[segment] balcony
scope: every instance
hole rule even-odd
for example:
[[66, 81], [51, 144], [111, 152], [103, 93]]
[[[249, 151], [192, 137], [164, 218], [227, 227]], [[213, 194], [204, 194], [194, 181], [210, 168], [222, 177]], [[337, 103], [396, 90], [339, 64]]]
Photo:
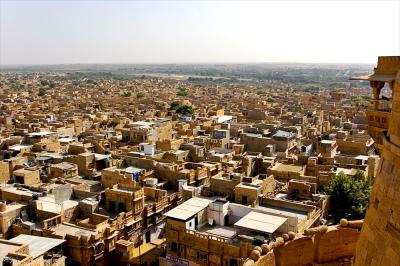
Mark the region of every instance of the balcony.
[[139, 189], [133, 192], [133, 197], [135, 201], [137, 200], [141, 200], [143, 197], [144, 196], [143, 189]]
[[57, 216], [52, 217], [48, 219], [42, 221], [43, 227], [45, 229], [49, 229], [56, 226], [57, 224], [61, 224], [62, 222], [62, 217], [61, 215], [57, 215]]
[[370, 107], [366, 112], [368, 120], [369, 128], [369, 133], [374, 140], [377, 148], [380, 149], [382, 144], [383, 133], [388, 130], [390, 116], [392, 107], [392, 102], [388, 100], [372, 100]]
[[375, 110], [373, 111], [387, 112], [391, 112], [392, 106], [392, 101], [390, 100], [386, 100], [380, 99], [378, 100], [370, 100], [370, 109]]
[[153, 212], [159, 212], [163, 210], [168, 203], [168, 198], [166, 197], [162, 199], [161, 200], [154, 203], [153, 206]]
[[371, 104], [369, 109], [367, 111], [368, 122], [369, 126], [377, 127], [379, 128], [386, 129], [388, 128], [389, 118], [391, 111], [392, 107], [392, 103], [391, 101], [383, 100], [371, 100]]

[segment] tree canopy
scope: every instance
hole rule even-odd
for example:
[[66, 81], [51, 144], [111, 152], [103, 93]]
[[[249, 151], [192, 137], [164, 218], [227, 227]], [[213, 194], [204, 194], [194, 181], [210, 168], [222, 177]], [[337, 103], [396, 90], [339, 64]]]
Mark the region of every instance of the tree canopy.
[[49, 81], [47, 80], [40, 80], [40, 84], [43, 86], [45, 86], [49, 85]]
[[342, 172], [333, 177], [325, 188], [325, 191], [331, 196], [330, 201], [330, 214], [332, 214], [336, 223], [342, 218], [352, 219], [351, 220], [364, 218], [365, 213], [368, 206], [370, 194], [373, 182], [373, 177], [365, 177], [364, 172], [359, 171], [353, 176], [346, 175]]
[[175, 101], [171, 103], [170, 106], [170, 110], [175, 110], [175, 111], [180, 107], [180, 103], [176, 101]]
[[40, 96], [41, 97], [45, 95], [46, 93], [46, 89], [42, 87], [39, 89], [38, 96]]
[[180, 106], [176, 109], [176, 113], [182, 114], [185, 115], [191, 115], [193, 114], [193, 110], [192, 106], [186, 105], [182, 105]]
[[176, 101], [175, 101], [170, 104], [170, 110], [175, 110], [177, 114], [178, 113], [184, 115], [191, 115], [193, 114], [193, 110], [192, 106], [188, 105], [183, 105], [180, 103]]

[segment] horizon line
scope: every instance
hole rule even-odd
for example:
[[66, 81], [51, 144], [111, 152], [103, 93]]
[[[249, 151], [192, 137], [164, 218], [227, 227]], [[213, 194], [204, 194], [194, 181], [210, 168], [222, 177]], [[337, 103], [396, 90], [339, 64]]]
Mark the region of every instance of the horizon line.
[[222, 64], [230, 64], [234, 65], [245, 64], [342, 64], [365, 65], [373, 65], [377, 62], [317, 62], [295, 61], [259, 61], [261, 62], [253, 61], [232, 61], [230, 62], [218, 61], [200, 62], [202, 61], [184, 62], [160, 62], [89, 62], [81, 63], [77, 62], [73, 63], [26, 63], [4, 64], [0, 64], [0, 68], [7, 67], [13, 67], [36, 66], [57, 66], [80, 65], [135, 65], [133, 64], [140, 65], [196, 65], [203, 64], [207, 65]]

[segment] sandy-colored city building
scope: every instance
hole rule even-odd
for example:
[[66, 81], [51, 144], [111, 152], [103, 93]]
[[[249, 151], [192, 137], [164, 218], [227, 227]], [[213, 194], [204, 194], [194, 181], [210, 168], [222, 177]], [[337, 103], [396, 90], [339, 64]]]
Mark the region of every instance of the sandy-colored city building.
[[[397, 147], [400, 143], [397, 108], [400, 61], [398, 56], [380, 57], [372, 75], [355, 79], [370, 80], [371, 89], [360, 82], [348, 87], [334, 87], [327, 81], [308, 86], [301, 82], [269, 79], [259, 80], [211, 78], [206, 80], [151, 76], [120, 79], [111, 74], [39, 71], [0, 73], [1, 88], [0, 131], [0, 258], [13, 261], [13, 265], [221, 265], [232, 266], [269, 265], [273, 266], [308, 265], [396, 265], [400, 262], [397, 193]], [[354, 219], [350, 214], [338, 223], [332, 215], [332, 197], [326, 188], [338, 176], [343, 174], [353, 180], [362, 176], [376, 179], [365, 220]], [[357, 68], [358, 73], [369, 73]], [[39, 93], [45, 87], [45, 96]], [[368, 101], [372, 89], [373, 98]]]

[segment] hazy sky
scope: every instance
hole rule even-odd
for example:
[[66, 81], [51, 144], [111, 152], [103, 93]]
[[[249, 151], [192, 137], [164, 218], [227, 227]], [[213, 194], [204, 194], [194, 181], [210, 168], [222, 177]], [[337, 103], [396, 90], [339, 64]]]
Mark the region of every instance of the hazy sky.
[[152, 63], [191, 62], [350, 62], [375, 63], [378, 55], [400, 55], [400, 1], [346, 1], [342, 0], [328, 1], [231, 1], [208, 2], [204, 1], [149, 1], [145, 2], [135, 1], [16, 1], [0, 0], [0, 64], [110, 63], [133, 63], [137, 62]]

